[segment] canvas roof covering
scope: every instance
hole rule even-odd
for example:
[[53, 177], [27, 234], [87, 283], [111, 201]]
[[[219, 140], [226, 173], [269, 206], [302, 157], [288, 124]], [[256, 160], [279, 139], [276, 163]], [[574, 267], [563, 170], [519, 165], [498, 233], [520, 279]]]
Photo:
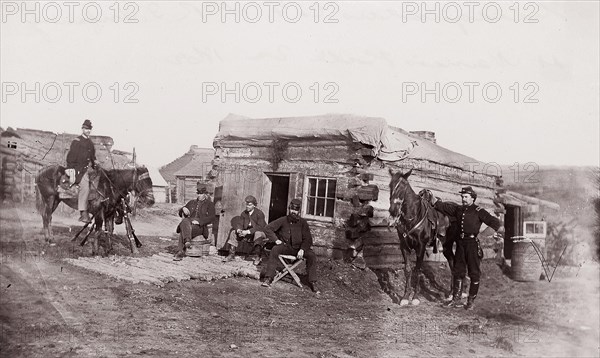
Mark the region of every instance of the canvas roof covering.
[[194, 160], [204, 163], [210, 163], [214, 157], [214, 149], [210, 148], [199, 148], [195, 145], [192, 145], [187, 153], [167, 164], [159, 168], [159, 171], [165, 180], [172, 183], [176, 181], [176, 174], [186, 176], [196, 173], [193, 175], [202, 175], [201, 170], [194, 172], [184, 168]]
[[147, 167], [153, 186], [156, 186], [165, 187], [169, 185], [167, 183], [156, 167]]
[[253, 139], [257, 140], [274, 138], [289, 139], [317, 139], [321, 140], [346, 138], [373, 147], [378, 160], [394, 162], [407, 158], [422, 159], [462, 169], [473, 168], [475, 172], [483, 172], [484, 164], [470, 157], [449, 150], [420, 137], [411, 134], [401, 129], [389, 126], [384, 118], [359, 116], [346, 114], [329, 114], [316, 116], [254, 119], [238, 115], [230, 114], [220, 122], [219, 131], [215, 138], [215, 143], [220, 140]]

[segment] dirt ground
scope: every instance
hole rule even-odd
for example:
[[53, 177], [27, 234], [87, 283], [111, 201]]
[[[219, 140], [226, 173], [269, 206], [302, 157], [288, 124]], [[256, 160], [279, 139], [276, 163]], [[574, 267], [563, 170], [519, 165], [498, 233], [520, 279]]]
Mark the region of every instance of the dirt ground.
[[[370, 269], [362, 270], [345, 263], [323, 259], [319, 263], [320, 285], [324, 293], [319, 296], [286, 282], [279, 283], [270, 289], [261, 287], [259, 281], [246, 278], [227, 279], [209, 282], [189, 281], [168, 284], [163, 288], [147, 285], [126, 283], [67, 264], [62, 258], [90, 255], [90, 247], [71, 243], [69, 228], [76, 225], [75, 217], [54, 217], [57, 246], [49, 247], [43, 244], [40, 218], [31, 207], [4, 203], [0, 211], [0, 357], [121, 357], [136, 356], [159, 357], [387, 357], [461, 356], [493, 357], [506, 356], [599, 357], [599, 315], [600, 289], [599, 265], [593, 262], [583, 262], [577, 267], [559, 267], [552, 281], [513, 282], [493, 260], [484, 260], [482, 286], [474, 311], [441, 308], [439, 301], [423, 299], [420, 306], [406, 308], [397, 306], [380, 288], [375, 274]], [[139, 214], [133, 223], [143, 244], [140, 255], [172, 250], [175, 244], [173, 230], [177, 221], [171, 206], [159, 206]], [[448, 276], [443, 263], [428, 263], [426, 270], [448, 285]], [[116, 244], [116, 254], [129, 255], [127, 248]]]

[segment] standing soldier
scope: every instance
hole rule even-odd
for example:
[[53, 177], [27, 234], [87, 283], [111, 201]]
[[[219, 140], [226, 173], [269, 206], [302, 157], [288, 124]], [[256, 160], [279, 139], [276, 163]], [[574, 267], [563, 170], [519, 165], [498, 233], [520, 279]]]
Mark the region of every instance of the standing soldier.
[[79, 221], [87, 223], [91, 222], [88, 210], [88, 200], [90, 189], [88, 168], [95, 169], [95, 148], [93, 143], [90, 138], [90, 134], [92, 129], [92, 122], [87, 118], [82, 125], [82, 134], [72, 141], [67, 157], [67, 168], [75, 170], [75, 181], [74, 185], [79, 185], [78, 204], [78, 209], [80, 213]]
[[480, 248], [478, 236], [482, 223], [484, 223], [496, 231], [500, 230], [500, 223], [499, 219], [493, 216], [484, 209], [474, 204], [478, 194], [468, 185], [460, 190], [462, 206], [457, 206], [453, 203], [445, 203], [434, 198], [432, 200], [435, 208], [445, 214], [456, 219], [460, 224], [460, 235], [456, 242], [457, 243], [453, 275], [454, 279], [453, 286], [453, 299], [444, 306], [449, 307], [458, 307], [462, 306], [461, 302], [462, 284], [464, 278], [467, 270], [471, 281], [469, 291], [468, 302], [463, 306], [467, 310], [473, 309], [474, 301], [478, 293], [480, 282], [480, 261], [482, 257], [479, 252]]

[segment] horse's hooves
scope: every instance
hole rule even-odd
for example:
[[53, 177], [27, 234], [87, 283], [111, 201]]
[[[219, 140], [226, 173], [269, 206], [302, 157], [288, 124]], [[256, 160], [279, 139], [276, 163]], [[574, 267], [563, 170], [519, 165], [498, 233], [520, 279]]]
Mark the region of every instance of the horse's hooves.
[[407, 306], [409, 303], [410, 302], [406, 299], [402, 299], [400, 302], [400, 306], [402, 307], [403, 306]]
[[412, 305], [415, 306], [419, 305], [420, 304], [420, 300], [418, 299], [413, 299], [411, 302]]

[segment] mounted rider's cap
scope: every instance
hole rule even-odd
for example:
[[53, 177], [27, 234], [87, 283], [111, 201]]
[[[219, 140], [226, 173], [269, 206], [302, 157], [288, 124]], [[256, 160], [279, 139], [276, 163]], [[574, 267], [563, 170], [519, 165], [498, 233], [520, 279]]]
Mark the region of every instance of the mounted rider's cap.
[[254, 196], [250, 195], [248, 195], [245, 199], [245, 203], [252, 203], [255, 207], [257, 204], [257, 200]]
[[89, 119], [85, 119], [82, 125], [82, 129], [87, 129], [91, 130], [93, 128], [92, 125], [91, 121]]
[[471, 186], [466, 186], [468, 187], [463, 187], [459, 193], [462, 194], [468, 194], [474, 199], [478, 198], [476, 193], [472, 188]]
[[290, 202], [289, 207], [289, 208], [293, 210], [297, 210], [299, 211], [302, 203], [300, 199], [294, 199]]
[[199, 182], [197, 184], [197, 194], [208, 194], [208, 191], [206, 185]]

